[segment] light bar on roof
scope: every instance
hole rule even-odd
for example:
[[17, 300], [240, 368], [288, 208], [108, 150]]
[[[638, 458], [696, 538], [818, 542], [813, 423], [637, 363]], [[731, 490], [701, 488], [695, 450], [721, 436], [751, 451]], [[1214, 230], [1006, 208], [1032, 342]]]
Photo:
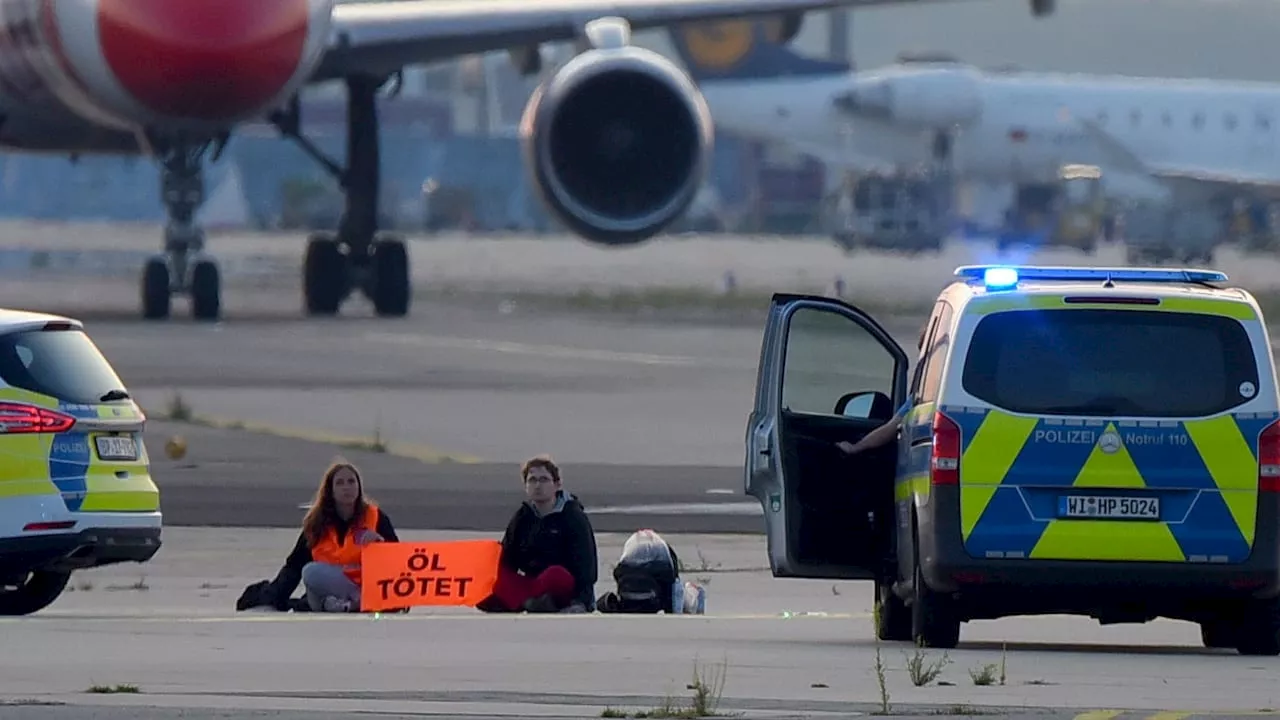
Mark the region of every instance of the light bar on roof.
[[1083, 280], [1149, 282], [1224, 282], [1229, 279], [1225, 273], [1210, 270], [1119, 267], [1070, 267], [976, 265], [958, 267], [954, 274], [958, 277], [986, 282], [988, 277], [1006, 278], [1011, 274], [1019, 280]]

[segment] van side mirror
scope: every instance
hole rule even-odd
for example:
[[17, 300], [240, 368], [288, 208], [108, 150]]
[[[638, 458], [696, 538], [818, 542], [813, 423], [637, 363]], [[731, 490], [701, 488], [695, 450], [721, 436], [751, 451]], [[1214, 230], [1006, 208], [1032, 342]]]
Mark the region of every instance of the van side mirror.
[[877, 391], [863, 391], [843, 395], [837, 402], [834, 410], [835, 414], [851, 418], [886, 421], [890, 420], [893, 416], [892, 400], [884, 393]]

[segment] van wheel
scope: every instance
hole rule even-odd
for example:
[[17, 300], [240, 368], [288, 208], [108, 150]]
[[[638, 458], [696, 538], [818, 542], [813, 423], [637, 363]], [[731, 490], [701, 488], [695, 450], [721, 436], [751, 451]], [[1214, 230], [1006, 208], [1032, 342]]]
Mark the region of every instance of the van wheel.
[[925, 582], [917, 555], [914, 565], [913, 600], [911, 605], [912, 633], [915, 644], [919, 647], [929, 648], [952, 649], [958, 645], [961, 623], [955, 612], [951, 599], [932, 591]]
[[23, 582], [15, 587], [6, 587], [0, 584], [0, 616], [16, 616], [32, 614], [52, 604], [63, 592], [70, 579], [70, 574], [43, 570], [30, 573]]
[[1274, 599], [1260, 602], [1247, 610], [1239, 632], [1237, 650], [1241, 655], [1252, 656], [1280, 656], [1280, 600]]
[[893, 592], [891, 583], [877, 581], [875, 602], [876, 632], [878, 639], [884, 641], [910, 641], [912, 637], [912, 617], [909, 606]]
[[1234, 648], [1238, 645], [1236, 629], [1232, 624], [1221, 620], [1200, 622], [1202, 644], [1207, 648]]

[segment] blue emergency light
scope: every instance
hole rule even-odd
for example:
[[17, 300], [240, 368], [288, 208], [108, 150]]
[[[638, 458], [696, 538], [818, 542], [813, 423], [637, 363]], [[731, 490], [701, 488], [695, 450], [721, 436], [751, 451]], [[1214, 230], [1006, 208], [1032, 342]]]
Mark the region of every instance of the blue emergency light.
[[958, 267], [955, 271], [955, 276], [972, 280], [981, 280], [985, 287], [994, 290], [1014, 288], [1020, 280], [1049, 280], [1072, 281], [1096, 280], [1103, 281], [1154, 282], [1224, 282], [1229, 278], [1225, 273], [1207, 270], [1116, 267], [1095, 267], [1001, 266], [976, 265]]
[[985, 269], [983, 276], [983, 282], [986, 287], [992, 289], [999, 289], [1012, 287], [1016, 286], [1019, 278], [1017, 270], [1005, 267], [994, 267]]

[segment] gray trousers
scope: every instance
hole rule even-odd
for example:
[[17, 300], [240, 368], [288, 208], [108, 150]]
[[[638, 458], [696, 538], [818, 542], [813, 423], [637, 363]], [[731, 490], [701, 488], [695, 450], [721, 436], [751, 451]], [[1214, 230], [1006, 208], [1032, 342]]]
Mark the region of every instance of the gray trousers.
[[328, 597], [334, 597], [341, 601], [349, 601], [353, 609], [358, 609], [360, 600], [361, 589], [343, 573], [341, 566], [318, 562], [310, 562], [303, 567], [301, 579], [305, 592], [305, 596], [312, 610], [318, 612], [325, 611], [324, 601]]

